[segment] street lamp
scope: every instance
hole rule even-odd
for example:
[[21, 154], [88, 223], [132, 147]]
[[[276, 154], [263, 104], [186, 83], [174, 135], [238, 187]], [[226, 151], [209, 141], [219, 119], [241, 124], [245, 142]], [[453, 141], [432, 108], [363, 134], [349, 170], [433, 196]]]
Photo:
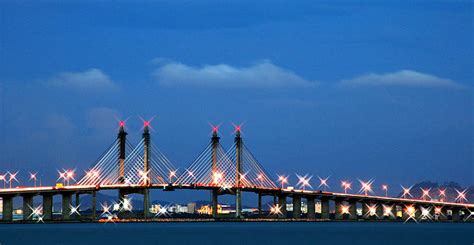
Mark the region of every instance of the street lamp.
[[37, 173], [30, 173], [30, 180], [34, 180], [34, 187], [38, 186], [36, 185], [37, 179]]
[[382, 188], [385, 192], [385, 195], [387, 198], [388, 194], [388, 185], [384, 184], [383, 186], [382, 184]]
[[278, 176], [279, 183], [280, 181], [281, 183], [281, 189], [284, 189], [284, 184], [288, 183], [288, 176], [280, 175], [282, 176]]
[[324, 189], [325, 192], [328, 187], [329, 189], [329, 186], [327, 182], [329, 178], [329, 176], [325, 178], [322, 178], [318, 176], [318, 177], [320, 181], [320, 183], [318, 187], [323, 187]]
[[12, 183], [13, 181], [17, 181], [18, 183], [17, 177], [16, 179], [16, 174], [17, 176], [18, 172], [12, 173], [9, 172], [9, 180], [10, 188], [12, 188]]
[[350, 189], [351, 189], [351, 183], [347, 181], [341, 181], [341, 186], [344, 190], [344, 193], [347, 194], [347, 190]]

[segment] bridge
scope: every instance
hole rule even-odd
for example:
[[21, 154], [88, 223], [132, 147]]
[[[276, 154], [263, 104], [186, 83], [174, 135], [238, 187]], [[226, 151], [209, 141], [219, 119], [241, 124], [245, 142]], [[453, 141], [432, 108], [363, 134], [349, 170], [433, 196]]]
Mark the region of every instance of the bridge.
[[[145, 120], [141, 142], [134, 146], [128, 142], [124, 122], [120, 122], [117, 138], [75, 184], [68, 184], [74, 173], [66, 171], [60, 173], [60, 177], [66, 185], [19, 187], [12, 187], [11, 182], [15, 175], [10, 173], [10, 186], [5, 186], [5, 176], [3, 176], [4, 186], [0, 190], [0, 197], [2, 201], [2, 222], [13, 222], [13, 199], [18, 196], [22, 197], [23, 203], [22, 207], [23, 221], [32, 221], [35, 215], [39, 216], [41, 221], [53, 221], [53, 196], [60, 195], [62, 199], [61, 220], [65, 221], [78, 219], [80, 215], [80, 195], [92, 195], [90, 220], [98, 220], [97, 193], [101, 191], [114, 190], [118, 191], [117, 202], [122, 212], [126, 207], [126, 196], [132, 194], [143, 195], [143, 211], [140, 218], [145, 220], [155, 218], [150, 212], [150, 191], [157, 189], [165, 191], [190, 190], [206, 190], [211, 192], [212, 219], [223, 219], [218, 212], [218, 200], [221, 195], [235, 195], [235, 216], [231, 219], [242, 219], [246, 217], [242, 212], [242, 192], [253, 193], [258, 196], [258, 217], [287, 220], [318, 220], [322, 221], [337, 220], [407, 221], [411, 220], [463, 222], [472, 222], [474, 218], [474, 204], [465, 203], [465, 192], [460, 192], [456, 202], [449, 202], [442, 200], [434, 200], [425, 196], [419, 199], [406, 195], [402, 198], [385, 196], [371, 195], [372, 189], [371, 182], [361, 182], [361, 193], [357, 194], [331, 192], [323, 190], [308, 190], [310, 177], [298, 176], [300, 189], [284, 186], [287, 181], [287, 176], [281, 176], [275, 181], [253, 155], [243, 142], [240, 126], [236, 126], [233, 146], [226, 150], [221, 145], [217, 127], [213, 127], [211, 140], [189, 166], [180, 172], [151, 140], [150, 123]], [[270, 215], [263, 215], [262, 196], [273, 196], [273, 204], [270, 209]], [[34, 196], [42, 196], [42, 205], [34, 209], [33, 200]], [[287, 211], [287, 199], [292, 199], [292, 213]], [[307, 206], [306, 212], [302, 213], [302, 202], [305, 198]], [[350, 188], [350, 184], [343, 182], [344, 189]], [[326, 180], [321, 179], [321, 186], [326, 185]], [[102, 206], [103, 212], [108, 212], [108, 207]], [[357, 207], [361, 207], [362, 211], [358, 216]], [[409, 193], [409, 189], [404, 189], [405, 194]], [[334, 213], [329, 211], [334, 205]], [[72, 204], [75, 195], [75, 205]]]

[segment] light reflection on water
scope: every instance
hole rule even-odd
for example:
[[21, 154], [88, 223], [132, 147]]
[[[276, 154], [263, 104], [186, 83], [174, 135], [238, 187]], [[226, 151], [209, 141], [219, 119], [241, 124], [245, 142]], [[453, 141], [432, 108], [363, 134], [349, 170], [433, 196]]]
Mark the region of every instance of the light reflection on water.
[[221, 244], [228, 245], [237, 244], [241, 245], [260, 244], [285, 245], [308, 244], [345, 244], [350, 245], [365, 244], [474, 244], [474, 223], [460, 223], [456, 224], [446, 223], [429, 223], [417, 224], [357, 222], [353, 223], [345, 222], [316, 222], [310, 223], [300, 222], [266, 222], [258, 223], [254, 222], [236, 223], [227, 222], [215, 223], [199, 223], [160, 223], [80, 224], [0, 224], [0, 241], [1, 245], [18, 244], [105, 244], [199, 244]]

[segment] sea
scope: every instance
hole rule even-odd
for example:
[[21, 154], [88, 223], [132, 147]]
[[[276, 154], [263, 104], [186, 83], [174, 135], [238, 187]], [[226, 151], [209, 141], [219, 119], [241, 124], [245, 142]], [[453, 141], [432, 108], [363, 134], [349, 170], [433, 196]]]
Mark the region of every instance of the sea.
[[286, 245], [315, 244], [330, 245], [334, 244], [353, 245], [366, 245], [370, 244], [395, 245], [425, 244], [436, 245], [474, 245], [474, 223], [401, 223], [379, 222], [161, 222], [157, 223], [72, 223], [50, 224], [0, 224], [0, 245], [27, 244], [63, 244], [67, 245], [80, 244], [127, 244], [131, 245], [148, 244], [188, 244], [249, 245], [253, 244]]

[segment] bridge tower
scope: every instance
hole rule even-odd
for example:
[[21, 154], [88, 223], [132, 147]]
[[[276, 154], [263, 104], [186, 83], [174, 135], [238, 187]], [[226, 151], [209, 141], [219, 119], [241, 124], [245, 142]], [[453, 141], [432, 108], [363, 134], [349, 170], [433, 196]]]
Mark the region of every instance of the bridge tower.
[[[217, 127], [213, 127], [213, 134], [211, 139], [212, 149], [212, 173], [211, 171], [213, 183], [215, 181], [217, 177], [217, 160], [218, 162], [217, 155], [217, 150], [219, 143], [220, 137], [218, 137], [218, 129]], [[217, 218], [218, 214], [218, 190], [219, 189], [215, 188], [212, 191], [212, 214], [213, 218]]]
[[[122, 120], [119, 124], [119, 132], [117, 136], [119, 147], [118, 166], [119, 164], [118, 183], [120, 184], [124, 184], [125, 182], [125, 163], [126, 151], [126, 138], [127, 134], [125, 131], [124, 127], [124, 123]], [[120, 209], [123, 209], [123, 206], [125, 201], [125, 197], [126, 193], [122, 192], [124, 191], [119, 190], [119, 199]]]
[[118, 182], [122, 185], [125, 181], [125, 168], [126, 144], [126, 140], [127, 132], [125, 132], [124, 127], [124, 122], [120, 122], [120, 127], [118, 135], [119, 147], [119, 173]]
[[150, 167], [149, 163], [150, 151], [150, 141], [149, 122], [145, 121], [144, 126], [144, 131], [142, 135], [144, 143], [144, 162], [143, 177], [142, 175], [143, 181], [143, 185], [146, 187], [143, 189], [144, 201], [144, 216], [145, 218], [149, 217], [149, 212], [150, 202], [149, 191], [148, 187], [150, 184]]
[[241, 135], [240, 128], [238, 125], [236, 128], [236, 135], [234, 141], [235, 141], [236, 149], [236, 218], [241, 218], [242, 204], [241, 182], [242, 168], [241, 164], [242, 144], [242, 140]]

